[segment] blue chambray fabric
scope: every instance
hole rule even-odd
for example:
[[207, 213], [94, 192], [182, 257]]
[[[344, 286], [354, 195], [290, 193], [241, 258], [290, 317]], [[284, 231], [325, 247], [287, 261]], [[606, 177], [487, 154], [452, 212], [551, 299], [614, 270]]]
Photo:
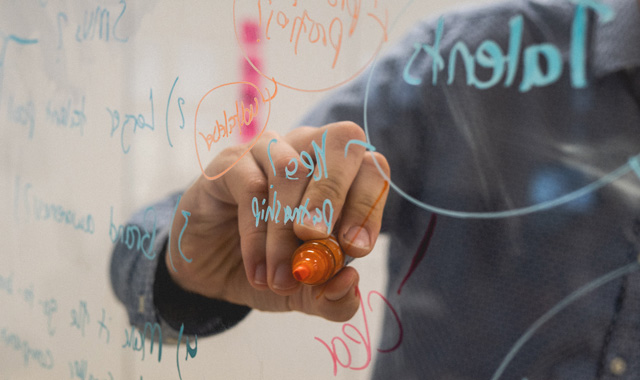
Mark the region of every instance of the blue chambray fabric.
[[[640, 152], [640, 107], [627, 70], [640, 67], [640, 18], [637, 1], [599, 1], [616, 13], [609, 23], [593, 11], [589, 11], [586, 44], [586, 88], [574, 88], [570, 70], [571, 32], [576, 13], [575, 1], [515, 1], [474, 9], [466, 9], [444, 15], [440, 52], [446, 64], [433, 85], [433, 61], [423, 54], [411, 65], [411, 76], [423, 79], [419, 86], [407, 85], [402, 76], [417, 43], [434, 46], [438, 19], [418, 25], [363, 78], [332, 95], [302, 122], [313, 126], [344, 119], [366, 124], [371, 144], [390, 161], [393, 184], [415, 200], [411, 203], [394, 191], [390, 195], [383, 228], [391, 235], [388, 295], [404, 326], [404, 340], [397, 351], [376, 356], [375, 379], [490, 379], [495, 375], [502, 379], [640, 379], [639, 295], [637, 289], [640, 279], [635, 263], [640, 249], [640, 180], [628, 162]], [[473, 54], [483, 41], [493, 40], [507, 52], [510, 34], [509, 22], [520, 15], [523, 19], [522, 48], [549, 42], [562, 52], [564, 69], [558, 81], [523, 92], [519, 91], [525, 63], [521, 60], [513, 84], [506, 87], [504, 80], [485, 91], [469, 85], [459, 55], [452, 84], [447, 81], [451, 49], [462, 40]], [[398, 290], [430, 221], [430, 206], [437, 207], [437, 225], [423, 261], [398, 294]], [[531, 326], [574, 292], [593, 284], [594, 288], [560, 310], [534, 331], [517, 351], [511, 351]], [[399, 339], [394, 315], [387, 314], [381, 347], [392, 347]], [[570, 201], [544, 209], [564, 197], [594, 184], [603, 186], [570, 197]], [[596, 280], [614, 272], [618, 277], [596, 287]], [[477, 76], [485, 81], [491, 74], [476, 67]], [[368, 81], [367, 109], [363, 110]]]
[[[572, 29], [578, 1], [511, 1], [485, 7], [468, 8], [444, 14], [440, 51], [446, 65], [433, 85], [433, 62], [423, 53], [411, 67], [411, 77], [424, 79], [420, 85], [409, 85], [402, 76], [417, 44], [434, 44], [438, 18], [419, 23], [364, 74], [332, 94], [311, 111], [301, 124], [320, 125], [340, 120], [352, 120], [366, 128], [370, 143], [389, 160], [394, 187], [388, 201], [382, 228], [391, 238], [388, 266], [388, 297], [403, 325], [403, 340], [396, 351], [376, 354], [375, 379], [442, 379], [447, 380], [506, 379], [640, 379], [640, 272], [636, 263], [640, 248], [640, 178], [633, 165], [640, 150], [640, 107], [637, 94], [640, 59], [640, 14], [636, 0], [603, 0], [594, 2], [614, 11], [614, 19], [606, 23], [603, 15], [590, 10], [587, 19], [585, 88], [575, 88], [571, 74]], [[456, 43], [463, 42], [473, 55], [483, 42], [491, 39], [507, 53], [511, 34], [510, 21], [522, 16], [522, 58], [527, 47], [550, 43], [562, 56], [562, 73], [554, 82], [520, 91], [526, 62], [521, 58], [512, 84], [503, 79], [486, 90], [468, 84], [463, 58], [457, 57], [452, 82], [448, 83], [450, 54]], [[158, 281], [155, 263], [142, 266], [140, 256], [128, 257], [124, 246], [115, 247], [111, 276], [116, 292], [127, 307], [133, 324], [160, 320], [175, 328], [181, 324], [175, 315], [162, 315], [156, 306], [138, 314], [140, 297], [168, 305], [178, 300], [153, 293]], [[199, 334], [220, 332], [247, 313], [232, 306], [195, 301], [189, 309], [193, 313], [208, 313], [206, 318], [191, 317], [191, 331]], [[438, 221], [422, 262], [398, 293], [435, 210]], [[386, 318], [379, 348], [393, 347], [398, 341], [397, 321], [391, 313]], [[474, 75], [486, 82], [492, 72], [476, 65]], [[172, 212], [174, 204], [168, 201], [156, 206]], [[516, 351], [513, 346], [530, 330], [530, 335]], [[158, 247], [166, 238], [166, 233], [158, 233]]]

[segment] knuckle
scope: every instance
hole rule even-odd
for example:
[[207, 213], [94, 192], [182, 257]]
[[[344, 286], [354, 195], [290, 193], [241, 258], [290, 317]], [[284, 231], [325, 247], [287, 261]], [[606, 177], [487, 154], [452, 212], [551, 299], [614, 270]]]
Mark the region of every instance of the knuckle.
[[260, 140], [262, 140], [268, 142], [272, 140], [273, 139], [281, 140], [281, 136], [277, 132], [270, 130], [265, 130], [260, 138]]
[[324, 178], [319, 181], [315, 182], [315, 186], [313, 187], [312, 196], [322, 199], [339, 200], [343, 198], [345, 194], [343, 187], [343, 185], [337, 177], [333, 176], [329, 176], [328, 178]]
[[343, 121], [338, 124], [338, 127], [342, 129], [344, 133], [349, 135], [354, 138], [358, 138], [359, 137], [364, 138], [365, 136], [364, 130], [357, 124], [355, 122], [349, 121]]
[[351, 121], [345, 121], [337, 123], [336, 128], [339, 131], [340, 139], [345, 141], [345, 143], [351, 140], [355, 140], [366, 141], [366, 135], [363, 129], [357, 124]]
[[[365, 198], [358, 198], [350, 200], [349, 210], [344, 211], [349, 213], [353, 217], [364, 220], [370, 212], [375, 217], [381, 208], [381, 205], [376, 203], [377, 198], [373, 194]], [[366, 224], [371, 224], [376, 218], [369, 218]], [[374, 205], [376, 206], [374, 209]]]
[[290, 139], [300, 136], [304, 136], [315, 132], [317, 129], [316, 127], [306, 126], [302, 126], [297, 128], [296, 128], [291, 131], [285, 135], [285, 139], [289, 140]]
[[[311, 170], [303, 164], [299, 164], [297, 168], [292, 175], [292, 177], [299, 179], [305, 179], [311, 176]], [[296, 167], [292, 167], [291, 170], [292, 170]]]
[[207, 168], [217, 174], [228, 168], [232, 167], [231, 170], [237, 170], [236, 166], [231, 167], [232, 165], [235, 161], [236, 163], [246, 151], [247, 147], [243, 145], [234, 145], [236, 146], [231, 146], [224, 149], [217, 155], [212, 159]]
[[278, 239], [281, 238], [285, 239], [293, 234], [293, 228], [294, 228], [292, 223], [279, 223], [269, 222], [269, 233]]
[[242, 153], [242, 146], [231, 146], [222, 150], [211, 162], [215, 165], [217, 162], [217, 166], [226, 165], [230, 162], [235, 161]]
[[246, 179], [244, 186], [248, 194], [263, 194], [267, 193], [268, 182], [266, 178], [262, 176], [253, 176], [253, 177]]
[[294, 165], [292, 161], [298, 160], [296, 156], [292, 154], [287, 155], [282, 155], [273, 158], [273, 163], [276, 173], [284, 173], [285, 169], [292, 170]]
[[363, 159], [362, 165], [370, 169], [377, 170], [379, 166], [386, 175], [390, 177], [390, 167], [388, 162], [385, 156], [378, 152], [370, 152], [370, 154], [366, 154]]
[[[265, 232], [264, 228], [248, 228], [241, 230], [242, 238], [246, 241], [260, 241], [263, 236]], [[247, 249], [244, 245], [241, 249], [242, 256], [245, 260], [250, 257], [258, 257], [258, 258], [264, 254], [264, 252], [260, 250], [252, 249]]]

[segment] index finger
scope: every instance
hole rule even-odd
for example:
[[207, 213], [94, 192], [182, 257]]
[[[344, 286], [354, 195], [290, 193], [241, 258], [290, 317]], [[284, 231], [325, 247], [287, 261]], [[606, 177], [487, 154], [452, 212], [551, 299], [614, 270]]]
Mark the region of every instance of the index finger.
[[294, 225], [294, 232], [301, 240], [307, 240], [325, 238], [332, 232], [341, 213], [350, 188], [360, 169], [365, 150], [363, 146], [355, 145], [349, 149], [349, 156], [345, 158], [345, 147], [349, 141], [354, 140], [364, 141], [365, 137], [364, 131], [353, 122], [338, 122], [314, 129], [304, 128], [292, 132], [286, 137], [291, 146], [300, 152], [301, 161], [307, 156], [308, 168], [312, 167], [312, 176], [301, 200], [303, 204], [306, 217], [301, 224]]

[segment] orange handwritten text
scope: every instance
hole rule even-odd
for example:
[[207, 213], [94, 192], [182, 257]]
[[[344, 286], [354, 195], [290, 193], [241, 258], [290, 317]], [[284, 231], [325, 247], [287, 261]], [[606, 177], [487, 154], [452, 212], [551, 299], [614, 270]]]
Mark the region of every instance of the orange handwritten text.
[[[207, 92], [199, 102], [196, 109], [194, 127], [194, 140], [197, 160], [203, 175], [209, 180], [214, 180], [224, 175], [251, 150], [266, 128], [271, 110], [271, 102], [277, 93], [277, 84], [274, 79], [275, 88], [272, 96], [269, 90], [265, 88], [267, 96], [265, 97], [255, 84], [248, 82], [238, 82], [226, 83], [215, 87]], [[239, 129], [238, 135], [242, 135], [242, 128], [252, 123], [256, 124], [259, 110], [266, 114], [262, 127], [250, 143], [245, 144], [247, 149], [233, 162], [221, 172], [207, 174], [203, 162], [208, 162], [218, 153], [216, 149], [212, 149], [213, 143], [233, 133], [235, 128]], [[235, 113], [228, 117], [226, 110], [221, 114], [224, 118], [222, 123], [214, 118], [214, 114], [221, 115], [217, 112], [204, 112], [203, 109], [217, 108], [221, 102], [225, 102], [228, 94], [238, 86], [250, 86], [254, 91], [253, 104], [245, 105], [243, 101], [235, 101]], [[259, 102], [267, 106], [259, 108]], [[237, 91], [232, 92], [237, 95]]]
[[[365, 1], [361, 0], [330, 0], [318, 1], [286, 0], [282, 1], [264, 0], [234, 0], [234, 28], [237, 40], [249, 65], [260, 75], [269, 80], [276, 78], [279, 85], [296, 90], [308, 92], [325, 91], [339, 86], [351, 80], [364, 70], [378, 53], [383, 43], [388, 40], [389, 13], [384, 0]], [[278, 57], [289, 65], [272, 65], [268, 73], [259, 67], [260, 63], [251, 50], [261, 44], [270, 51], [277, 51]], [[351, 50], [372, 54], [369, 59], [356, 64], [352, 60], [343, 58]], [[249, 15], [256, 23], [258, 31], [249, 30], [239, 22], [244, 15]], [[332, 78], [328, 83], [318, 79], [325, 76]], [[247, 45], [246, 41], [252, 41], [251, 45]], [[293, 66], [297, 70], [289, 70]], [[311, 59], [313, 64], [309, 65]]]
[[[363, 363], [354, 364], [351, 349], [346, 340], [339, 336], [335, 336], [328, 343], [318, 337], [314, 338], [327, 348], [333, 362], [333, 374], [337, 376], [338, 366], [354, 370], [363, 370], [367, 368], [371, 362], [372, 358], [372, 345], [367, 317], [367, 312], [364, 306], [363, 298], [361, 292], [359, 295], [364, 325], [364, 333], [359, 329], [349, 322], [342, 325], [342, 333], [348, 340], [358, 345], [363, 344], [366, 356]], [[397, 349], [403, 341], [403, 329], [402, 324], [396, 311], [387, 299], [379, 291], [369, 291], [367, 298], [367, 303], [370, 311], [373, 311], [371, 300], [374, 295], [379, 297], [389, 309], [395, 318], [398, 326], [398, 338], [394, 346], [387, 348], [376, 348], [379, 353], [388, 353]], [[340, 352], [346, 352], [346, 358], [342, 357], [338, 353], [338, 347], [336, 347], [336, 343], [344, 349]]]
[[[347, 12], [351, 22], [349, 29], [348, 36], [351, 37], [354, 33], [358, 24], [362, 10], [362, 0], [327, 0], [327, 3], [334, 8], [339, 8], [342, 12], [346, 11]], [[388, 10], [385, 8], [385, 21], [383, 22], [377, 15], [372, 12], [367, 12], [367, 16], [372, 18], [379, 24], [383, 31], [384, 41], [387, 41], [388, 25]], [[378, 1], [374, 0], [374, 8], [378, 9]]]
[[[331, 68], [335, 67], [341, 52], [344, 32], [344, 24], [341, 16], [346, 15], [348, 28], [348, 37], [352, 37], [360, 20], [362, 9], [362, 0], [327, 0], [327, 5], [341, 13], [332, 18], [323, 22], [310, 16], [309, 11], [298, 6], [298, 2], [294, 0], [289, 9], [270, 9], [265, 24], [265, 34], [267, 41], [271, 39], [271, 31], [285, 31], [290, 43], [293, 44], [294, 52], [297, 55], [302, 36], [302, 43], [319, 44], [332, 49], [333, 57]], [[378, 23], [383, 31], [383, 40], [387, 41], [388, 17], [388, 12], [385, 8], [385, 22], [372, 12], [367, 12], [366, 16], [370, 17]], [[258, 1], [260, 24], [262, 24], [262, 11], [261, 2]], [[273, 7], [272, 1], [268, 0], [269, 6]], [[378, 8], [377, 0], [374, 4], [374, 8]], [[313, 7], [318, 10], [315, 2]]]
[[212, 127], [212, 132], [206, 135], [201, 132], [198, 133], [206, 142], [208, 150], [210, 150], [213, 143], [217, 142], [222, 138], [229, 137], [233, 132], [234, 128], [238, 127], [239, 134], [242, 135], [243, 126], [249, 126], [257, 115], [259, 110], [258, 101], [256, 97], [253, 98], [254, 104], [249, 104], [249, 107], [245, 107], [244, 101], [235, 101], [235, 113], [228, 116], [226, 110], [223, 111], [223, 125], [217, 120], [215, 120], [215, 126]]
[[332, 64], [332, 68], [334, 68], [341, 52], [343, 33], [343, 24], [340, 18], [334, 17], [328, 24], [324, 24], [311, 18], [306, 10], [302, 10], [301, 15], [293, 17], [288, 17], [286, 13], [282, 11], [271, 10], [266, 25], [265, 35], [267, 39], [271, 39], [270, 30], [272, 24], [276, 24], [283, 30], [290, 29], [289, 42], [293, 44], [295, 54], [297, 55], [302, 31], [311, 45], [320, 42], [325, 48], [330, 44], [334, 54]]

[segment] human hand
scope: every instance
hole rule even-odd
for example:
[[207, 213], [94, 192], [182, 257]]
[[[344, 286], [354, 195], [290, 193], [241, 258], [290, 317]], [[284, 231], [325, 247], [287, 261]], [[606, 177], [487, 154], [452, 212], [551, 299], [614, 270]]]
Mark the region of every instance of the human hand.
[[[384, 172], [389, 176], [389, 168], [385, 158], [379, 152], [367, 153], [362, 145], [351, 144], [345, 159], [345, 146], [352, 140], [366, 141], [362, 128], [350, 122], [339, 122], [319, 128], [304, 127], [296, 129], [283, 137], [266, 130], [247, 154], [248, 144], [226, 149], [209, 164], [205, 171], [210, 176], [217, 175], [237, 161], [229, 171], [215, 181], [200, 176], [183, 195], [178, 206], [171, 233], [170, 246], [165, 263], [174, 281], [184, 289], [209, 297], [268, 311], [284, 311], [295, 310], [337, 321], [349, 320], [358, 309], [359, 300], [355, 291], [360, 277], [354, 268], [346, 267], [326, 283], [316, 286], [301, 285], [291, 275], [291, 256], [302, 240], [324, 238], [329, 235], [325, 223], [284, 221], [284, 207], [289, 206], [293, 209], [309, 200], [306, 208], [314, 217], [316, 208], [322, 210], [326, 199], [330, 201], [334, 211], [327, 223], [348, 256], [363, 257], [370, 253], [378, 237], [388, 186], [376, 167], [373, 156]], [[277, 201], [283, 209], [279, 219], [269, 217], [267, 221], [255, 217], [254, 197], [258, 200], [261, 210], [272, 204], [276, 192]], [[304, 152], [314, 157], [313, 142], [324, 149], [326, 159], [311, 165]], [[181, 209], [190, 212], [188, 226], [183, 230]], [[298, 162], [294, 180], [286, 177], [285, 170], [294, 171], [293, 158]], [[179, 248], [192, 261], [179, 260]], [[326, 140], [321, 139], [326, 131]]]

